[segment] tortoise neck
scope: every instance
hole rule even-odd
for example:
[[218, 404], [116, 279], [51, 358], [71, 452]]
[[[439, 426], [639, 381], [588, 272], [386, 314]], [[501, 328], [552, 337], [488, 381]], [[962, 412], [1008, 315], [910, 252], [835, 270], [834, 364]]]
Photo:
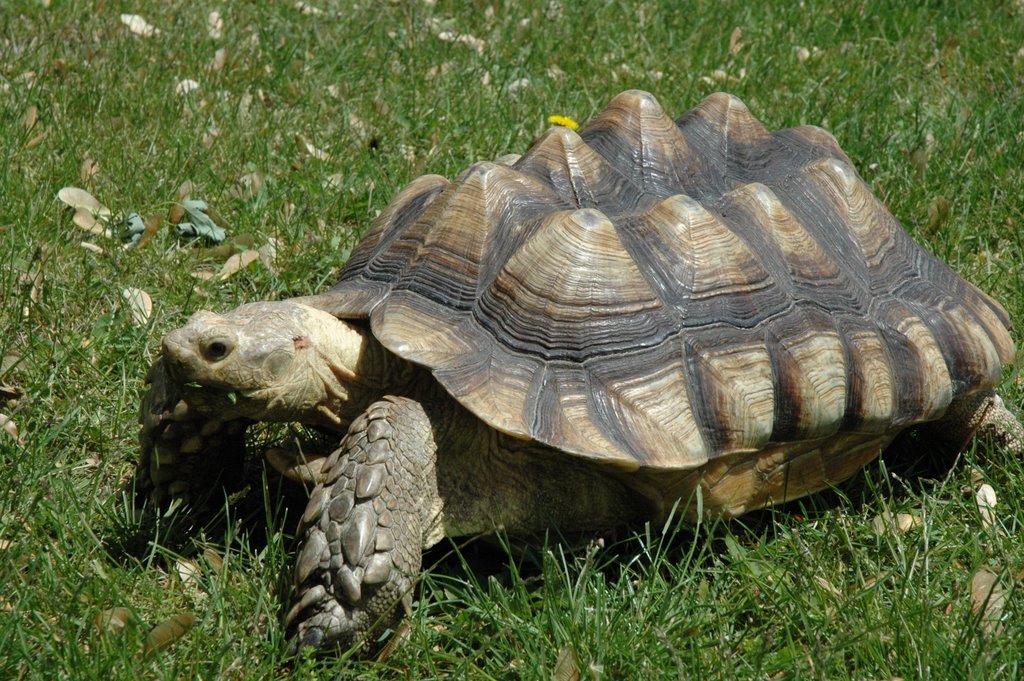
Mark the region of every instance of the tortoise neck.
[[397, 356], [382, 345], [373, 335], [367, 325], [349, 320], [339, 320], [338, 332], [330, 336], [332, 342], [321, 351], [322, 366], [330, 367], [321, 377], [325, 385], [326, 402], [320, 410], [327, 418], [329, 426], [347, 428], [348, 424], [371, 404], [386, 395], [399, 395], [417, 398], [430, 392], [433, 381], [428, 371]]

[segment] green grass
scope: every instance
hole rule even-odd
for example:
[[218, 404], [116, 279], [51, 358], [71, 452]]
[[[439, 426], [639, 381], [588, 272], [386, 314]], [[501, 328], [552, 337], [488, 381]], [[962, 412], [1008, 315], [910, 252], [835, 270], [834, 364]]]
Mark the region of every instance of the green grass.
[[[524, 150], [553, 113], [585, 120], [623, 88], [649, 89], [676, 116], [716, 89], [734, 91], [771, 129], [807, 123], [829, 127], [869, 183], [920, 242], [1024, 319], [1024, 10], [1019, 3], [746, 2], [640, 3], [312, 2], [324, 15], [303, 14], [292, 2], [204, 4], [6, 0], [0, 13], [0, 380], [25, 394], [0, 406], [17, 424], [24, 444], [0, 435], [0, 678], [268, 678], [284, 664], [280, 600], [295, 521], [274, 514], [275, 496], [267, 495], [269, 530], [244, 517], [185, 546], [200, 575], [182, 579], [167, 529], [145, 526], [124, 509], [119, 488], [134, 470], [137, 403], [160, 336], [195, 310], [315, 292], [332, 282], [353, 243], [402, 184], [425, 171], [453, 175], [473, 161]], [[298, 676], [549, 678], [560, 652], [571, 646], [582, 678], [754, 678], [759, 679], [1020, 678], [1022, 671], [1024, 468], [1019, 460], [973, 453], [936, 483], [907, 482], [879, 464], [843, 494], [713, 527], [660, 527], [571, 553], [553, 541], [526, 554], [447, 546], [428, 557], [439, 564], [423, 579], [406, 644], [383, 663], [330, 659], [300, 664]], [[225, 260], [178, 239], [166, 224], [147, 246], [134, 250], [78, 230], [55, 195], [62, 186], [83, 186], [119, 216], [135, 211], [144, 218], [165, 215], [185, 181], [224, 218], [234, 236], [249, 234], [255, 247], [277, 240], [274, 269], [255, 264], [225, 281], [200, 282], [189, 273]], [[983, 566], [999, 574], [1008, 594], [1001, 629], [986, 633], [970, 605], [971, 576]], [[139, 648], [153, 624], [187, 611], [196, 626], [168, 649], [145, 658]], [[996, 527], [983, 529], [972, 499], [969, 464], [978, 466], [999, 495]], [[883, 511], [914, 511], [924, 524], [905, 533], [874, 534], [871, 519]], [[126, 286], [150, 293], [154, 311], [148, 325], [136, 326], [121, 300]], [[121, 633], [106, 633], [96, 616], [114, 606], [127, 607], [136, 620]], [[162, 32], [147, 39], [133, 35], [118, 20], [121, 12], [139, 12]], [[257, 171], [266, 181], [255, 198], [231, 195], [237, 178]], [[1022, 405], [1021, 383], [1009, 371], [1002, 391], [1014, 409]], [[211, 8], [224, 15], [223, 37], [211, 39], [205, 25]], [[331, 154], [320, 160], [298, 150], [297, 135]], [[437, 38], [442, 31], [475, 36], [482, 47]], [[191, 95], [174, 94], [185, 77], [201, 83]], [[83, 160], [96, 161], [99, 172], [82, 179]], [[223, 67], [208, 66], [223, 47]]]

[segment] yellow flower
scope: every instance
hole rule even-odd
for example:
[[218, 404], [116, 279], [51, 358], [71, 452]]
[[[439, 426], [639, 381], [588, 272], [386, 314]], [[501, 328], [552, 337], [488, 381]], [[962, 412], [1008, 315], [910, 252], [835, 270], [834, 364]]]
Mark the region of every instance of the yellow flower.
[[576, 121], [569, 117], [558, 115], [550, 115], [547, 120], [548, 124], [566, 127], [574, 131], [579, 130], [579, 125]]

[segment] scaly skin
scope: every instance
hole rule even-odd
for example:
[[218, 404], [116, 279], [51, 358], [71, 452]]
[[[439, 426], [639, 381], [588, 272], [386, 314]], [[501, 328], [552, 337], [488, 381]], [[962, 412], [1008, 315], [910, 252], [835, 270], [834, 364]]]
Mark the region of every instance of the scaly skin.
[[173, 502], [202, 504], [206, 498], [215, 496], [218, 489], [236, 490], [240, 485], [244, 458], [244, 434], [248, 421], [241, 419], [224, 421], [216, 417], [203, 417], [183, 399], [181, 388], [168, 373], [165, 361], [161, 358], [154, 363], [147, 377], [150, 388], [142, 402], [140, 413], [140, 456], [135, 475], [136, 502], [140, 505], [148, 501], [159, 507]]

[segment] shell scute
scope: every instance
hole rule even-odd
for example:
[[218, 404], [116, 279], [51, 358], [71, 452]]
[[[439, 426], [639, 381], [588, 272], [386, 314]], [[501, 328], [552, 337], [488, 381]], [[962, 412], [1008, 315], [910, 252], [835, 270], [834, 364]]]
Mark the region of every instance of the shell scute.
[[[332, 290], [317, 299], [339, 317], [368, 318], [374, 334], [390, 351], [426, 367], [454, 398], [494, 429], [618, 466], [735, 471], [746, 452], [765, 452], [765, 460], [799, 451], [839, 451], [847, 440], [865, 457], [903, 427], [939, 417], [958, 396], [993, 387], [1014, 353], [1005, 310], [916, 244], [864, 183], [830, 133], [810, 126], [770, 132], [732, 95], [716, 94], [673, 122], [647, 92], [631, 91], [618, 96], [576, 134], [562, 127], [549, 130], [521, 157], [471, 166], [453, 183], [431, 176], [413, 182], [373, 225]], [[822, 463], [809, 454], [803, 471], [817, 487]]]

